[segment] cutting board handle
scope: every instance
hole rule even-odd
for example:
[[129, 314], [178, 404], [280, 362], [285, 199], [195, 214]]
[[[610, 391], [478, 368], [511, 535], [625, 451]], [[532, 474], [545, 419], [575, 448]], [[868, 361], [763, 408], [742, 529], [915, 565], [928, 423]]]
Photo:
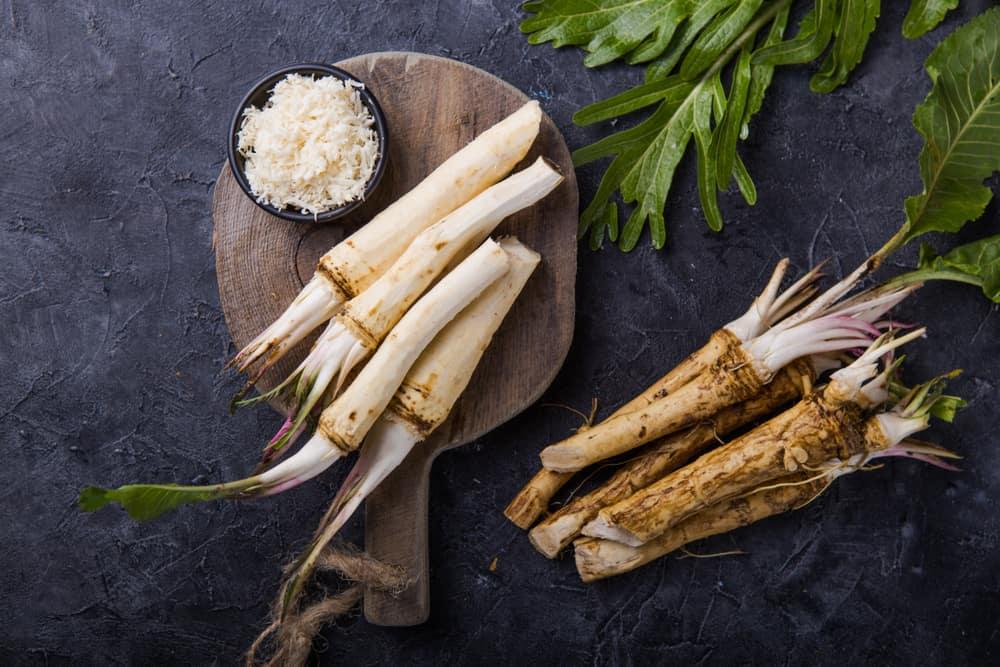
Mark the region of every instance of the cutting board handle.
[[382, 626], [404, 627], [422, 624], [428, 619], [430, 611], [428, 536], [428, 508], [430, 471], [438, 450], [431, 439], [417, 446], [403, 462], [366, 500], [365, 513], [365, 548], [369, 554], [379, 560], [402, 567], [412, 580], [408, 588], [396, 596], [368, 588], [364, 596], [364, 613], [369, 622]]

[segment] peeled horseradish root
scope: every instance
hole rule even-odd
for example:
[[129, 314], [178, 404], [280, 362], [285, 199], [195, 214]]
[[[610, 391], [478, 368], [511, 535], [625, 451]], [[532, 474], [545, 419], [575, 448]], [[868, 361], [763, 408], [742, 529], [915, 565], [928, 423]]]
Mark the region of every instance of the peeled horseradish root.
[[[235, 358], [243, 370], [266, 353], [265, 369], [316, 326], [341, 311], [333, 323], [298, 373], [300, 409], [268, 446], [258, 471], [244, 479], [212, 485], [136, 484], [110, 489], [87, 487], [81, 492], [79, 505], [90, 511], [116, 501], [138, 520], [151, 519], [182, 504], [221, 498], [249, 498], [276, 494], [301, 484], [360, 446], [373, 426], [378, 436], [359, 471], [362, 486], [343, 492], [337, 516], [349, 517], [351, 502], [369, 492], [409, 449], [396, 421], [379, 422], [383, 414], [399, 413], [406, 394], [389, 406], [411, 368], [444, 327], [503, 276], [510, 274], [507, 292], [493, 306], [506, 310], [539, 258], [513, 238], [496, 242], [487, 238], [502, 219], [538, 201], [559, 185], [563, 177], [543, 158], [506, 180], [500, 181], [525, 155], [537, 135], [542, 115], [538, 104], [533, 101], [482, 134], [442, 164], [413, 189], [320, 259], [316, 274], [281, 317]], [[467, 382], [465, 366], [436, 373], [454, 380], [450, 389], [442, 387], [430, 395], [447, 398], [441, 420]], [[276, 460], [321, 407], [315, 434], [292, 456], [282, 462]], [[487, 341], [500, 321], [483, 323]], [[482, 351], [468, 358], [469, 374]]]
[[271, 398], [285, 391], [292, 391], [294, 411], [279, 433], [267, 446], [264, 457], [265, 464], [280, 455], [305, 427], [309, 416], [320, 401], [333, 399], [344, 386], [351, 371], [370, 356], [407, 310], [432, 282], [486, 238], [502, 220], [542, 199], [561, 183], [564, 178], [543, 157], [529, 167], [490, 187], [418, 235], [406, 250], [385, 273], [363, 292], [349, 301], [331, 321], [306, 358], [287, 380], [271, 391], [245, 403]]

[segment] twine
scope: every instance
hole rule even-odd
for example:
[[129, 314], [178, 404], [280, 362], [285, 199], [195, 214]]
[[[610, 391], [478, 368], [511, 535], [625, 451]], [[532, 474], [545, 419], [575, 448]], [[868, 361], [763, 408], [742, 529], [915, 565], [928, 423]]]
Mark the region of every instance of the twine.
[[[284, 570], [284, 583], [270, 613], [271, 622], [255, 639], [246, 654], [246, 666], [280, 667], [305, 664], [311, 652], [314, 640], [324, 626], [350, 613], [363, 598], [365, 586], [397, 596], [412, 583], [402, 568], [382, 562], [350, 545], [329, 546], [319, 557], [315, 568], [321, 572], [334, 572], [352, 585], [337, 593], [324, 592], [316, 601], [304, 605], [300, 604], [281, 621], [281, 604], [294, 563], [287, 565]], [[271, 656], [258, 662], [258, 655], [266, 643], [272, 647]]]

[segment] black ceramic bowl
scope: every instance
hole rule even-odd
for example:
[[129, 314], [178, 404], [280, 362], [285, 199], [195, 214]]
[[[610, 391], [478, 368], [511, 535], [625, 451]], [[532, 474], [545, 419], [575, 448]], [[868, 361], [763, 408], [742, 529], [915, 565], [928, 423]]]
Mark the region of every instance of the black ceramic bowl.
[[372, 93], [365, 87], [359, 90], [361, 100], [374, 119], [374, 127], [379, 143], [379, 153], [374, 170], [366, 186], [362, 197], [336, 208], [315, 215], [304, 213], [296, 209], [280, 209], [265, 203], [258, 202], [245, 176], [244, 167], [245, 158], [238, 150], [238, 135], [242, 122], [244, 110], [251, 106], [262, 108], [266, 103], [274, 86], [282, 79], [293, 73], [314, 77], [331, 76], [344, 80], [360, 81], [347, 72], [334, 66], [317, 63], [304, 63], [285, 67], [269, 74], [258, 81], [240, 103], [232, 119], [228, 144], [228, 159], [232, 172], [243, 191], [257, 205], [272, 215], [291, 221], [307, 223], [323, 223], [335, 220], [347, 214], [362, 204], [378, 186], [386, 167], [388, 142], [388, 127], [380, 105]]

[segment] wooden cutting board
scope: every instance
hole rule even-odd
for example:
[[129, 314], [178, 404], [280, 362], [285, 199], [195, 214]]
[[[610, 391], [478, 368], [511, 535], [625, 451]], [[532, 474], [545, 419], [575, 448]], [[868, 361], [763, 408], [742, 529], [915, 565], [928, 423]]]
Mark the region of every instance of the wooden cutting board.
[[[524, 93], [485, 71], [449, 59], [413, 53], [387, 52], [354, 57], [336, 64], [366, 83], [381, 103], [389, 124], [389, 161], [385, 178], [371, 199], [345, 219], [322, 226], [288, 222], [265, 213], [246, 197], [225, 165], [216, 184], [213, 199], [214, 241], [220, 298], [233, 342], [239, 349], [282, 313], [312, 274], [316, 262], [323, 253], [417, 183], [456, 150], [530, 99]], [[430, 610], [427, 525], [429, 472], [439, 452], [473, 441], [534, 403], [555, 377], [568, 351], [573, 331], [578, 192], [569, 150], [554, 123], [545, 115], [536, 144], [518, 170], [543, 154], [560, 167], [566, 181], [543, 201], [503, 222], [495, 235], [514, 234], [544, 257], [484, 356], [470, 384], [445, 424], [413, 452], [367, 501], [365, 516], [366, 550], [377, 558], [406, 567], [415, 581], [397, 598], [369, 590], [364, 598], [367, 620], [381, 625], [404, 626], [425, 622]], [[300, 362], [313, 341], [312, 337], [262, 378], [261, 389], [271, 388]], [[434, 512], [449, 513], [448, 507], [434, 508]], [[261, 446], [271, 434], [261, 433]]]

